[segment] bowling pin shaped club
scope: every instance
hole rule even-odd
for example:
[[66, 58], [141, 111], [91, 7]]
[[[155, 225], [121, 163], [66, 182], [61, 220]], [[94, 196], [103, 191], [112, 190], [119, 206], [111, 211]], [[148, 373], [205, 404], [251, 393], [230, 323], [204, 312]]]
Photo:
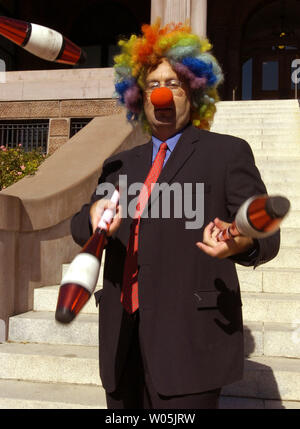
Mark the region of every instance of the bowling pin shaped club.
[[54, 62], [72, 65], [81, 64], [85, 62], [86, 58], [86, 54], [82, 49], [58, 32], [47, 27], [11, 18], [0, 16], [0, 35], [8, 39], [33, 54], [42, 59]]
[[[60, 287], [55, 316], [56, 320], [61, 323], [70, 323], [81, 310], [95, 290], [100, 270], [102, 253], [106, 242], [107, 233], [114, 216], [114, 211], [107, 208], [104, 212], [96, 229], [79, 254], [74, 258], [62, 280]], [[119, 191], [115, 190], [110, 201], [117, 205], [119, 200]]]
[[262, 195], [251, 197], [242, 204], [237, 213], [234, 222], [227, 228], [220, 232], [217, 238], [220, 241], [226, 241], [237, 236], [247, 236], [253, 238], [263, 238], [274, 234], [279, 228], [282, 221], [289, 211], [290, 207], [290, 203], [288, 199], [282, 196], [275, 196]]

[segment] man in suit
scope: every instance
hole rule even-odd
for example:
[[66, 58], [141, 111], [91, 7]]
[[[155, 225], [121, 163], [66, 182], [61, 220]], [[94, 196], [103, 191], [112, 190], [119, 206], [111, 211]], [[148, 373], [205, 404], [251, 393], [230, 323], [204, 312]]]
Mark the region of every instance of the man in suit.
[[[161, 191], [148, 199], [142, 209], [143, 215], [122, 217], [119, 208], [110, 229], [106, 252], [103, 289], [97, 296], [100, 308], [99, 327], [100, 376], [106, 392], [108, 408], [125, 408], [184, 409], [217, 408], [221, 387], [243, 378], [243, 331], [240, 290], [234, 263], [255, 267], [275, 257], [279, 249], [279, 232], [268, 238], [254, 240], [249, 237], [236, 237], [227, 242], [218, 242], [216, 236], [222, 228], [232, 222], [239, 207], [249, 197], [267, 192], [256, 167], [251, 149], [245, 141], [231, 136], [213, 133], [193, 126], [208, 122], [206, 118], [195, 119], [195, 97], [191, 75], [172, 61], [168, 55], [158, 55], [158, 60], [144, 68], [144, 84], [139, 88], [142, 98], [141, 117], [146, 118], [152, 137], [148, 143], [118, 154], [105, 161], [99, 183], [116, 183], [121, 175], [126, 177], [128, 189], [134, 183], [144, 183], [164, 149], [162, 164], [155, 180]], [[73, 217], [71, 227], [74, 240], [82, 246], [95, 229], [105, 208], [111, 207], [111, 202], [94, 192], [90, 201]], [[192, 222], [184, 205], [188, 201], [196, 202], [200, 188], [202, 192], [203, 223]], [[130, 304], [137, 303], [136, 307], [128, 311], [124, 297], [125, 283], [137, 288]], [[172, 94], [171, 99], [162, 102], [152, 97], [153, 90], [168, 88]], [[169, 187], [175, 183], [184, 191], [188, 189], [187, 195], [172, 194]], [[167, 197], [170, 208], [168, 219], [163, 216], [162, 209]], [[128, 195], [128, 207], [132, 202], [138, 207], [141, 202]], [[160, 215], [151, 218], [151, 209]], [[127, 96], [127, 108], [133, 107]], [[201, 95], [205, 92], [202, 80]], [[171, 33], [168, 28], [163, 35]], [[206, 84], [210, 78], [205, 74]], [[204, 78], [198, 73], [197, 79]], [[178, 217], [178, 207], [182, 215]]]

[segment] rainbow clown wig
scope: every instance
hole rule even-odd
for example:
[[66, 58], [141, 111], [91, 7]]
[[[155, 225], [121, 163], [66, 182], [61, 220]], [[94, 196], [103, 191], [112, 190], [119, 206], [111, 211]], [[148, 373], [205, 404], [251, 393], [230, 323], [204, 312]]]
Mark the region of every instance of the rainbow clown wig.
[[222, 71], [216, 59], [209, 52], [212, 47], [207, 39], [203, 39], [192, 33], [190, 26], [181, 24], [170, 24], [160, 29], [160, 19], [154, 25], [142, 25], [142, 36], [132, 35], [129, 40], [120, 40], [121, 53], [115, 57], [115, 95], [127, 109], [127, 118], [132, 123], [141, 122], [145, 131], [151, 132], [143, 110], [143, 97], [142, 92], [145, 87], [145, 80], [148, 69], [154, 67], [159, 64], [162, 58], [166, 58], [178, 75], [187, 80], [192, 91], [192, 121], [195, 126], [202, 129], [210, 129], [216, 109], [215, 103], [219, 100], [217, 89], [218, 85], [223, 81]]

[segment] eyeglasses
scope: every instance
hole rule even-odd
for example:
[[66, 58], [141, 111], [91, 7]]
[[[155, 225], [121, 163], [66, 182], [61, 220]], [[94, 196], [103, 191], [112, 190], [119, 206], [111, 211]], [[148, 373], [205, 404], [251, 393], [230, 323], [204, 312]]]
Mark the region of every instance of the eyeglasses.
[[160, 85], [162, 84], [158, 81], [151, 81], [147, 83], [146, 82], [145, 92], [149, 93], [156, 89], [161, 87], [162, 86], [169, 88], [171, 91], [175, 93], [176, 92], [181, 88], [182, 84], [182, 82], [176, 79], [169, 79], [171, 80], [167, 80], [164, 85]]

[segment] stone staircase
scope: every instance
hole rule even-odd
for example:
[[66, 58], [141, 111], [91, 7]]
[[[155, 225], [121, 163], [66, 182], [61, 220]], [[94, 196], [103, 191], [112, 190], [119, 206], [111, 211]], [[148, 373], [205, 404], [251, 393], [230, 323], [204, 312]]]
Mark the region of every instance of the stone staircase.
[[246, 345], [245, 379], [223, 389], [222, 408], [300, 408], [300, 197], [300, 108], [297, 100], [285, 100], [283, 101], [256, 101], [220, 103], [212, 131], [235, 135], [248, 141], [252, 148], [258, 168], [270, 194], [282, 194], [290, 199], [292, 207], [289, 215], [282, 225], [281, 246], [278, 256], [273, 260], [255, 270], [238, 266], [238, 272], [241, 285]]
[[[293, 100], [277, 101], [220, 102], [212, 131], [240, 136], [249, 142], [253, 150], [257, 164], [270, 194], [283, 194], [290, 198], [292, 209], [282, 228], [282, 239], [280, 252], [274, 260], [256, 269], [237, 267], [241, 284], [245, 333], [245, 373], [243, 381], [224, 387], [220, 408], [300, 408], [300, 172], [300, 112], [298, 102]], [[93, 297], [72, 324], [65, 326], [55, 323], [54, 314], [59, 286], [49, 286], [35, 290], [33, 311], [10, 318], [8, 343], [0, 344], [0, 408], [106, 408], [104, 392], [100, 380], [98, 366], [98, 311]], [[102, 272], [97, 286], [101, 287]]]
[[[106, 408], [105, 396], [99, 375], [98, 350], [98, 311], [93, 296], [71, 325], [62, 325], [56, 322], [54, 316], [59, 288], [59, 285], [35, 289], [33, 311], [11, 317], [9, 323], [9, 340], [4, 344], [0, 344], [0, 408], [48, 409], [75, 409]], [[102, 269], [101, 269], [97, 289], [101, 288]], [[62, 265], [62, 276], [67, 269], [69, 265]]]

